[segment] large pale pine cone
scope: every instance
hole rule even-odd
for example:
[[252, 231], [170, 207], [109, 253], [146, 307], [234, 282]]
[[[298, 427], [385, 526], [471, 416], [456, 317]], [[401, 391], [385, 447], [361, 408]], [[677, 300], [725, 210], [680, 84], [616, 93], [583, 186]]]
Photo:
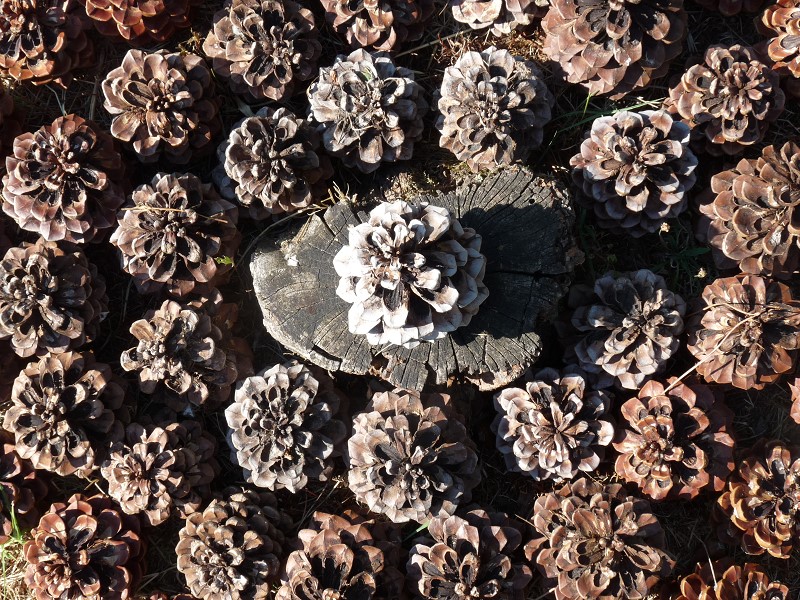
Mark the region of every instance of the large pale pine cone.
[[37, 504], [48, 492], [47, 481], [43, 473], [35, 470], [30, 461], [22, 458], [16, 450], [14, 436], [0, 429], [0, 546], [4, 545], [16, 534], [15, 527], [24, 529], [33, 526], [38, 520], [39, 515]]
[[151, 46], [169, 41], [178, 30], [190, 27], [190, 10], [194, 0], [79, 0], [84, 4], [87, 15], [93, 22], [97, 30], [104, 35], [122, 39], [133, 45], [140, 46]]
[[694, 572], [680, 579], [680, 591], [677, 595], [671, 596], [669, 600], [789, 600], [789, 588], [781, 583], [771, 581], [767, 574], [760, 565], [749, 563], [742, 565], [734, 565], [730, 559], [722, 559], [712, 562], [702, 562], [697, 565]]
[[470, 28], [479, 30], [492, 28], [488, 30], [494, 35], [499, 37], [517, 29], [523, 29], [546, 14], [550, 0], [449, 0], [453, 16], [456, 21], [467, 24]]
[[777, 0], [777, 2], [768, 6], [756, 23], [760, 33], [768, 39], [763, 44], [766, 48], [766, 54], [773, 62], [773, 68], [786, 78], [786, 88], [795, 96], [800, 95], [800, 53], [800, 4], [795, 0]]
[[384, 51], [396, 50], [405, 43], [420, 39], [425, 31], [425, 25], [433, 13], [434, 5], [433, 0], [360, 0], [354, 2], [350, 0], [320, 0], [326, 12], [326, 18], [334, 30], [344, 37], [352, 48], [367, 48]]

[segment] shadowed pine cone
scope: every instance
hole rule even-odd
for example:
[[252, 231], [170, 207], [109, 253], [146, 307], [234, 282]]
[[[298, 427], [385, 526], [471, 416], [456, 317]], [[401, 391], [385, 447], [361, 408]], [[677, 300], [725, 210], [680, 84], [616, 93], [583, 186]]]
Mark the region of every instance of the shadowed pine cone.
[[317, 62], [322, 51], [313, 14], [310, 10], [290, 0], [226, 0], [225, 8], [214, 15], [214, 23], [203, 45], [203, 51], [211, 59], [214, 71], [222, 78], [228, 80], [232, 90], [253, 100], [286, 100], [294, 93], [295, 83], [309, 80], [317, 75]]
[[788, 447], [777, 441], [766, 442], [761, 441], [739, 465], [728, 481], [728, 489], [718, 498], [718, 504], [727, 519], [720, 532], [725, 540], [739, 540], [742, 549], [749, 555], [760, 555], [766, 552], [777, 558], [788, 559], [794, 548], [800, 541], [800, 452], [795, 448]]
[[471, 29], [485, 29], [491, 27], [490, 32], [497, 37], [507, 34], [516, 29], [522, 29], [528, 26], [536, 19], [543, 17], [549, 5], [549, 0], [449, 0], [453, 16], [456, 21], [467, 24]]
[[55, 598], [90, 600], [131, 600], [141, 577], [145, 547], [139, 536], [140, 528], [138, 518], [123, 514], [110, 498], [98, 495], [90, 498], [75, 493], [66, 503], [54, 503], [31, 533], [31, 539], [25, 543], [24, 554], [28, 564], [25, 574], [25, 583], [38, 600], [51, 600]]
[[800, 42], [800, 4], [795, 0], [777, 0], [777, 2], [769, 5], [756, 23], [760, 33], [768, 39], [758, 48], [764, 51], [773, 62], [773, 68], [780, 74], [786, 77], [786, 88], [794, 96], [800, 95]]
[[108, 494], [119, 503], [122, 510], [128, 514], [141, 514], [144, 522], [155, 527], [175, 514], [185, 517], [199, 509], [201, 504], [210, 494], [210, 483], [219, 472], [219, 466], [214, 458], [217, 448], [214, 437], [204, 431], [198, 421], [186, 420], [179, 423], [171, 423], [162, 427], [155, 426], [145, 427], [137, 423], [129, 425], [126, 429], [124, 439], [110, 444], [109, 455], [101, 467], [101, 474], [108, 483]]
[[650, 504], [642, 499], [627, 495], [620, 484], [605, 485], [582, 478], [536, 499], [532, 518], [536, 533], [534, 539], [525, 546], [529, 560], [535, 560], [541, 573], [548, 578], [547, 585], [551, 586], [557, 600], [597, 599], [642, 600], [660, 579], [669, 575], [675, 562], [664, 552], [665, 536], [659, 520], [652, 514]]
[[277, 500], [271, 492], [258, 492], [237, 488], [227, 488], [222, 499], [213, 500], [202, 512], [196, 512], [189, 516], [179, 534], [179, 541], [176, 548], [178, 570], [185, 576], [190, 592], [200, 600], [267, 600], [271, 587], [278, 579], [284, 551], [285, 535], [293, 525], [288, 516], [277, 508]]
[[721, 491], [728, 476], [734, 467], [734, 441], [729, 432], [733, 432], [733, 414], [714, 394], [709, 388], [701, 384], [677, 384], [676, 378], [669, 378], [666, 385], [656, 381], [648, 381], [636, 396], [621, 405], [622, 422], [613, 446], [619, 453], [614, 470], [626, 481], [638, 485], [644, 494], [656, 500], [667, 498], [689, 500], [706, 490]]
[[728, 17], [735, 16], [742, 12], [753, 13], [760, 11], [766, 0], [693, 0], [698, 4], [707, 10], [718, 11], [723, 15]]
[[570, 320], [579, 335], [574, 351], [581, 368], [601, 378], [599, 385], [604, 387], [614, 382], [617, 386], [627, 389], [638, 389], [644, 381], [663, 370], [666, 363], [679, 346], [684, 326], [683, 317], [687, 306], [681, 297], [667, 289], [664, 278], [644, 269], [615, 276], [609, 272], [595, 282], [593, 291], [581, 286], [573, 286], [568, 304], [575, 309]]
[[297, 534], [302, 548], [290, 554], [284, 571], [282, 584], [274, 600], [316, 600], [332, 598], [339, 600], [395, 600], [404, 598], [404, 576], [398, 568], [401, 539], [398, 530], [366, 519], [346, 509], [341, 516], [315, 512], [307, 529], [302, 530]]
[[590, 472], [596, 469], [605, 456], [605, 447], [610, 444], [614, 435], [614, 427], [610, 418], [611, 399], [605, 392], [588, 390], [582, 376], [566, 372], [562, 374], [552, 368], [538, 371], [524, 388], [509, 387], [495, 394], [494, 403], [497, 414], [491, 426], [496, 436], [496, 445], [505, 458], [506, 467], [510, 471], [523, 473], [538, 481], [550, 479], [557, 481], [574, 478], [579, 472]]
[[156, 310], [148, 310], [143, 318], [131, 324], [130, 331], [137, 340], [137, 346], [123, 352], [120, 358], [120, 364], [125, 371], [138, 371], [139, 388], [146, 393], [153, 393], [165, 388], [184, 398], [193, 405], [217, 405], [226, 401], [237, 376], [237, 366], [224, 347], [225, 335], [212, 321], [211, 317], [202, 310], [196, 310], [168, 299]]
[[562, 71], [568, 82], [582, 85], [590, 95], [609, 94], [612, 99], [619, 99], [628, 93], [645, 87], [650, 81], [666, 74], [670, 61], [680, 55], [687, 30], [687, 15], [681, 0], [552, 0], [548, 11], [542, 21], [545, 37], [543, 51]]
[[236, 226], [239, 211], [236, 206], [221, 198], [211, 184], [204, 184], [196, 175], [157, 173], [149, 184], [144, 184], [135, 189], [130, 200], [120, 212], [117, 227], [109, 240], [120, 250], [123, 269], [133, 276], [138, 289], [146, 293], [154, 293], [164, 289], [173, 296], [181, 297], [196, 290], [203, 291], [224, 282], [233, 265], [232, 261], [218, 262], [218, 258], [233, 257], [240, 240]]
[[239, 383], [232, 403], [224, 410], [229, 429], [228, 440], [235, 456], [234, 460], [244, 469], [246, 480], [254, 485], [272, 490], [287, 488], [292, 494], [305, 487], [309, 480], [327, 481], [333, 466], [332, 460], [338, 453], [334, 448], [346, 438], [347, 431], [343, 422], [334, 418], [339, 408], [340, 396], [333, 383], [323, 372], [315, 375], [306, 366], [295, 361], [277, 364]]
[[334, 173], [329, 159], [321, 150], [321, 137], [312, 125], [283, 108], [273, 109], [265, 106], [254, 115], [237, 123], [226, 140], [218, 147], [218, 157], [221, 163], [214, 171], [213, 176], [223, 196], [246, 207], [250, 218], [258, 220], [293, 212], [306, 207], [323, 198], [327, 190], [326, 182]]
[[27, 357], [48, 352], [55, 353], [77, 348], [94, 338], [99, 322], [108, 308], [105, 283], [95, 267], [78, 247], [66, 242], [47, 242], [41, 237], [35, 244], [26, 243], [8, 250], [0, 263], [0, 339], [9, 339], [12, 348], [19, 356]]
[[0, 8], [0, 76], [11, 78], [18, 81], [28, 81], [35, 85], [54, 84], [67, 90], [72, 80], [74, 71], [90, 66], [95, 59], [91, 42], [84, 32], [83, 12], [76, 0], [4, 0]]
[[705, 238], [712, 247], [715, 261], [720, 268], [737, 268], [746, 273], [786, 278], [800, 270], [800, 229], [797, 224], [800, 214], [800, 144], [788, 142], [781, 147], [767, 146], [758, 159], [743, 159], [733, 168], [714, 175], [711, 179], [710, 193], [699, 208], [703, 216], [698, 223], [700, 237]]
[[355, 416], [352, 436], [348, 442], [349, 464], [349, 486], [358, 501], [366, 505], [372, 512], [381, 513], [397, 524], [413, 520], [422, 523], [436, 516], [448, 516], [471, 499], [472, 489], [480, 480], [477, 455], [459, 414], [452, 408], [449, 396], [441, 394], [421, 394], [411, 391], [376, 392], [364, 411]]
[[346, 167], [354, 167], [365, 173], [374, 172], [382, 162], [392, 162], [411, 159], [415, 141], [421, 136], [423, 129], [422, 117], [429, 107], [422, 96], [422, 88], [415, 82], [412, 70], [396, 66], [386, 53], [371, 53], [359, 48], [347, 56], [339, 55], [331, 67], [323, 67], [317, 79], [307, 90], [310, 107], [310, 118], [318, 123], [325, 149], [332, 155], [341, 158]]
[[120, 38], [135, 46], [151, 46], [166, 42], [174, 36], [177, 30], [190, 27], [191, 23], [189, 16], [192, 0], [80, 0], [84, 5], [87, 14], [101, 34], [115, 38]]
[[447, 600], [468, 600], [485, 599], [508, 600], [524, 600], [526, 587], [532, 578], [532, 572], [517, 551], [523, 542], [520, 528], [503, 513], [489, 513], [480, 509], [474, 509], [459, 516], [435, 517], [428, 523], [426, 537], [418, 541], [411, 551], [407, 566], [408, 584], [414, 596], [420, 599]]
[[413, 347], [424, 341], [434, 341], [469, 323], [489, 293], [483, 282], [486, 259], [480, 252], [481, 237], [470, 228], [463, 228], [447, 209], [424, 203], [418, 205], [397, 201], [382, 203], [372, 210], [366, 222], [350, 228], [347, 244], [340, 249], [334, 258], [334, 267], [340, 279], [336, 294], [351, 305], [348, 314], [348, 330], [355, 335], [366, 335], [370, 344], [394, 344]]
[[124, 406], [125, 392], [108, 364], [96, 362], [92, 353], [67, 352], [60, 354], [51, 354], [29, 364], [19, 375], [12, 390], [11, 403], [3, 419], [3, 428], [14, 435], [17, 451], [21, 457], [31, 461], [35, 468], [53, 472], [63, 476], [75, 474], [81, 477], [89, 477], [106, 456], [107, 445], [121, 438], [128, 415]]
[[147, 600], [197, 600], [195, 597], [188, 594], [182, 594], [170, 595], [164, 592], [156, 591], [147, 596]]
[[15, 533], [15, 520], [21, 529], [34, 525], [38, 518], [37, 502], [47, 494], [48, 488], [46, 481], [42, 474], [35, 470], [30, 462], [20, 457], [15, 447], [14, 436], [0, 429], [0, 546], [4, 545]]
[[176, 164], [186, 164], [193, 158], [211, 150], [214, 135], [220, 129], [219, 108], [210, 71], [201, 57], [193, 54], [168, 53], [164, 50], [149, 54], [132, 48], [124, 57], [121, 66], [110, 71], [102, 83], [105, 109], [112, 115], [111, 134], [118, 139], [131, 145], [141, 163], [152, 163], [164, 158]]
[[352, 48], [367, 48], [375, 50], [390, 51], [396, 50], [406, 42], [419, 40], [424, 33], [426, 23], [433, 14], [434, 5], [433, 0], [359, 0], [355, 2], [348, 0], [320, 0], [326, 12], [326, 20], [337, 33], [345, 38]]
[[637, 237], [658, 231], [664, 222], [684, 212], [687, 206], [687, 193], [695, 184], [698, 159], [689, 148], [690, 129], [686, 124], [675, 120], [665, 111], [645, 111], [638, 113], [623, 111], [595, 119], [578, 153], [571, 160], [573, 180], [582, 192], [578, 197], [587, 208], [593, 209], [599, 225], [605, 228]]
[[49, 241], [65, 240], [77, 243], [91, 242], [114, 224], [117, 210], [124, 202], [124, 163], [113, 138], [94, 123], [72, 114], [58, 119], [34, 132], [19, 135], [14, 142], [12, 154], [5, 159], [7, 172], [3, 180], [3, 210], [18, 223], [22, 229], [35, 232]]
[[671, 112], [676, 112], [693, 131], [696, 137], [705, 141], [700, 147], [713, 154], [723, 154], [734, 155], [740, 153], [749, 146], [762, 140], [771, 122], [775, 121], [784, 109], [785, 96], [779, 85], [779, 76], [767, 65], [759, 61], [753, 48], [739, 45], [727, 47], [717, 45], [707, 48], [703, 62], [688, 69], [675, 87], [671, 88], [666, 105]]
[[696, 371], [709, 382], [732, 385], [740, 389], [762, 389], [766, 384], [774, 382], [794, 368], [800, 343], [800, 307], [787, 286], [778, 282], [771, 282], [755, 275], [740, 275], [736, 277], [718, 279], [704, 289], [702, 296], [705, 306], [702, 313], [695, 318], [690, 328], [689, 349], [698, 361]]
[[721, 559], [713, 563], [705, 562], [697, 564], [694, 573], [680, 579], [680, 593], [672, 597], [672, 600], [789, 600], [789, 588], [778, 582], [771, 582], [768, 576], [758, 564], [746, 563], [742, 566], [731, 564], [730, 559]]
[[451, 151], [474, 171], [486, 168], [494, 168], [526, 160], [532, 150], [540, 146], [543, 138], [543, 128], [550, 120], [554, 99], [541, 77], [541, 72], [533, 63], [513, 56], [505, 49], [497, 49], [493, 46], [481, 52], [468, 51], [444, 72], [438, 107], [441, 114], [436, 121], [436, 127], [442, 134], [438, 145]]

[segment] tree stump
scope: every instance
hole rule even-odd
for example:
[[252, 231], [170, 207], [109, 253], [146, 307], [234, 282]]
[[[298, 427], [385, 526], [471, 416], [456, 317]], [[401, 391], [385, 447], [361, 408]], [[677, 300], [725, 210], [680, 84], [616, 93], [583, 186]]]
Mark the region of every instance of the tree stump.
[[544, 319], [554, 318], [556, 304], [567, 290], [573, 268], [582, 259], [573, 235], [574, 214], [567, 193], [553, 181], [534, 176], [524, 169], [512, 168], [461, 187], [451, 193], [419, 196], [413, 201], [425, 201], [448, 208], [464, 227], [473, 227], [482, 237], [481, 252], [488, 258], [484, 282], [490, 293], [471, 323], [432, 343], [423, 343], [412, 349], [391, 345], [371, 346], [364, 336], [351, 335], [346, 324], [349, 305], [335, 294], [339, 279], [333, 267], [333, 258], [347, 240], [348, 227], [366, 220], [366, 213], [358, 212], [347, 203], [339, 203], [305, 223], [292, 239], [267, 240], [259, 245], [250, 263], [254, 286], [266, 329], [278, 342], [303, 359], [327, 369], [355, 374], [374, 373], [398, 387], [420, 390], [426, 385], [446, 383], [451, 377], [464, 377], [489, 390], [508, 384], [534, 362], [541, 352], [541, 341], [535, 327]]

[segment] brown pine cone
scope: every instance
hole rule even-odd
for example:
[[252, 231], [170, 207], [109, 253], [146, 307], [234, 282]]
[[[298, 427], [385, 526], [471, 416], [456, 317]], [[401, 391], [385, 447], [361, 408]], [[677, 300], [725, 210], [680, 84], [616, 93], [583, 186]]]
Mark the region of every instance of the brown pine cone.
[[158, 45], [171, 39], [178, 30], [190, 27], [190, 11], [193, 1], [189, 0], [79, 0], [84, 4], [86, 13], [101, 34], [115, 38], [120, 38], [135, 46], [147, 46]]
[[375, 50], [390, 51], [397, 50], [407, 42], [419, 40], [424, 33], [426, 23], [433, 14], [434, 4], [432, 0], [358, 0], [354, 2], [350, 0], [320, 0], [326, 12], [326, 20], [338, 34], [344, 37], [352, 48], [367, 48]]
[[13, 435], [0, 429], [0, 547], [7, 543], [12, 536], [20, 533], [15, 530], [15, 520], [18, 528], [32, 527], [40, 515], [36, 504], [43, 499], [48, 491], [47, 480], [44, 473], [36, 471], [28, 460], [23, 459], [16, 450]]
[[456, 21], [467, 24], [470, 28], [479, 30], [489, 28], [490, 33], [498, 37], [507, 34], [516, 29], [524, 29], [536, 20], [544, 16], [549, 6], [549, 0], [449, 0], [453, 16]]
[[[777, 0], [777, 2], [769, 5], [756, 23], [760, 33], [768, 39], [761, 45], [766, 47], [766, 53], [773, 62], [773, 68], [786, 78], [786, 86], [793, 96], [800, 96], [800, 40], [800, 4], [795, 0]], [[752, 0], [760, 5], [761, 0]], [[763, 50], [762, 46], [758, 48]]]
[[789, 600], [789, 588], [778, 582], [771, 582], [761, 566], [753, 563], [746, 563], [741, 566], [731, 564], [731, 559], [723, 559], [712, 562], [702, 562], [697, 565], [694, 572], [680, 580], [680, 593], [670, 600]]

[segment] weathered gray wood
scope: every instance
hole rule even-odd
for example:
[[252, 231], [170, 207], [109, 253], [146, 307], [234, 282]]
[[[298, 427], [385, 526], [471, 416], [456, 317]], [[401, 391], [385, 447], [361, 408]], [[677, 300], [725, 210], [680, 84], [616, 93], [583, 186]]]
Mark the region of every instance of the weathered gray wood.
[[523, 169], [508, 169], [447, 194], [421, 196], [416, 198], [449, 208], [465, 227], [473, 227], [482, 237], [482, 251], [487, 258], [485, 282], [491, 293], [469, 325], [434, 343], [424, 343], [414, 348], [369, 345], [363, 336], [354, 336], [346, 329], [349, 305], [335, 295], [338, 279], [333, 267], [333, 257], [346, 242], [348, 228], [366, 217], [345, 203], [336, 204], [320, 216], [313, 216], [292, 239], [264, 241], [256, 251], [251, 262], [254, 286], [268, 332], [288, 350], [324, 368], [358, 374], [372, 372], [403, 388], [420, 389], [427, 384], [442, 384], [452, 377], [466, 377], [485, 389], [495, 389], [512, 380], [536, 360], [542, 350], [535, 326], [542, 320], [554, 316], [554, 306], [566, 291], [574, 265], [581, 259], [572, 232], [574, 217], [567, 194], [552, 181], [533, 176]]

